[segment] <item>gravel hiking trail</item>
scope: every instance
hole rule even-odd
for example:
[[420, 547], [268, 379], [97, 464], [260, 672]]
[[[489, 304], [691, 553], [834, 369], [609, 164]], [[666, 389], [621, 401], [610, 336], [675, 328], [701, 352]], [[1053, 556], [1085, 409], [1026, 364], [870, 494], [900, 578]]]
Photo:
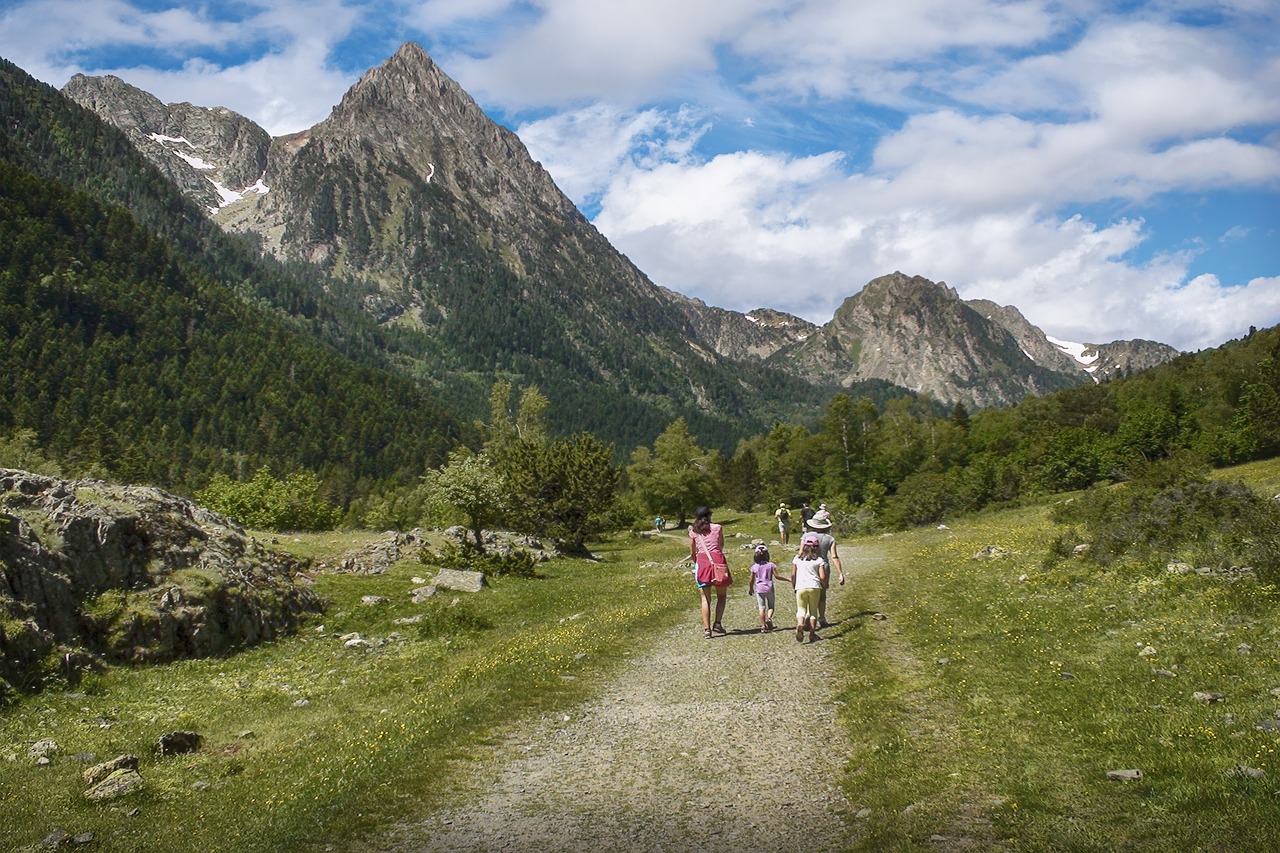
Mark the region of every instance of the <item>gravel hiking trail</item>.
[[[761, 635], [754, 598], [746, 594], [740, 570], [729, 592], [724, 624], [729, 634], [703, 639], [695, 589], [690, 578], [688, 611], [675, 628], [639, 641], [632, 657], [621, 665], [594, 698], [567, 710], [524, 721], [499, 734], [484, 753], [466, 758], [463, 788], [444, 810], [408, 819], [368, 843], [384, 853], [431, 851], [599, 851], [603, 853], [710, 851], [803, 851], [815, 853], [845, 849], [857, 838], [856, 821], [840, 787], [849, 750], [836, 718], [834, 660], [843, 635], [867, 618], [855, 609], [858, 556], [841, 552], [851, 585], [831, 588], [828, 617], [833, 621], [816, 643], [795, 641], [794, 595], [789, 584], [778, 585], [776, 631]], [[774, 548], [776, 561], [785, 566], [795, 549]]]

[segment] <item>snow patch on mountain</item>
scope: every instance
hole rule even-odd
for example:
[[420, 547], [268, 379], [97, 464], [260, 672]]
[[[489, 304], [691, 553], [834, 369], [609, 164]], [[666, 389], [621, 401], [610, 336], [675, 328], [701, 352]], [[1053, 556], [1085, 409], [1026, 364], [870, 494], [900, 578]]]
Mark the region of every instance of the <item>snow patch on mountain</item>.
[[218, 207], [210, 208], [210, 213], [215, 213], [222, 208], [241, 200], [251, 194], [265, 194], [269, 192], [269, 188], [265, 183], [265, 173], [255, 183], [237, 191], [228, 188], [213, 179], [209, 179], [219, 194], [220, 200]]
[[1097, 362], [1099, 355], [1095, 347], [1091, 345], [1065, 341], [1046, 335], [1048, 341], [1070, 356], [1078, 363], [1082, 365], [1090, 374], [1098, 368]]

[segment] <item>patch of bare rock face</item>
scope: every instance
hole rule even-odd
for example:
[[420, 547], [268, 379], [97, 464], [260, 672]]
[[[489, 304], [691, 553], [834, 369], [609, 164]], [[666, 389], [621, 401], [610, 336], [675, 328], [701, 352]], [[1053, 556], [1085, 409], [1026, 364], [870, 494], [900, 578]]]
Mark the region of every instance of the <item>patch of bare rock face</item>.
[[34, 690], [51, 674], [74, 680], [83, 669], [103, 660], [146, 663], [213, 655], [234, 647], [251, 645], [295, 630], [303, 615], [323, 609], [302, 571], [307, 564], [263, 546], [235, 522], [156, 488], [116, 485], [93, 480], [69, 481], [0, 468], [0, 701], [15, 685]]

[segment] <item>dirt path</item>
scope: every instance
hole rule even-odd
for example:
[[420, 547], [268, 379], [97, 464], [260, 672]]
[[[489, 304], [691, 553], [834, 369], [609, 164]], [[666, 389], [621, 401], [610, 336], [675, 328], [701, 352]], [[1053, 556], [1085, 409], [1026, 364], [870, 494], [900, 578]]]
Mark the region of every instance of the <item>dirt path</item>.
[[758, 851], [827, 851], [845, 848], [856, 830], [839, 784], [848, 750], [835, 720], [833, 658], [842, 636], [860, 620], [841, 599], [848, 592], [833, 587], [828, 615], [834, 623], [817, 643], [797, 643], [794, 632], [794, 596], [785, 583], [778, 591], [778, 631], [760, 635], [754, 602], [737, 583], [730, 589], [725, 621], [730, 634], [705, 641], [700, 630], [696, 593], [691, 584], [688, 617], [621, 668], [600, 696], [568, 712], [524, 723], [469, 767], [471, 788], [454, 808], [399, 826], [377, 846], [384, 851]]

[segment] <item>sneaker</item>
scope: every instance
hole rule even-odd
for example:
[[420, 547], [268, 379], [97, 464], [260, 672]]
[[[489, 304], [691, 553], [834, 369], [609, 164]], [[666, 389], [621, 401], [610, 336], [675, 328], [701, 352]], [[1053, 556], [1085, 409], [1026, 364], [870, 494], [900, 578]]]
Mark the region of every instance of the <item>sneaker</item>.
[[817, 642], [820, 638], [816, 632], [811, 631], [809, 635], [809, 639], [810, 643]]
[[774, 626], [771, 619], [766, 621], [765, 626], [768, 631], [774, 631]]
[[715, 622], [712, 629], [715, 633], [723, 635], [727, 633], [724, 627], [718, 622]]
[[819, 627], [825, 628], [830, 627], [830, 623], [824, 618], [819, 619]]
[[704, 629], [704, 639], [712, 639], [712, 631], [709, 629]]
[[796, 640], [798, 642], [802, 642], [804, 637], [804, 630], [803, 626], [798, 625], [795, 632]]

